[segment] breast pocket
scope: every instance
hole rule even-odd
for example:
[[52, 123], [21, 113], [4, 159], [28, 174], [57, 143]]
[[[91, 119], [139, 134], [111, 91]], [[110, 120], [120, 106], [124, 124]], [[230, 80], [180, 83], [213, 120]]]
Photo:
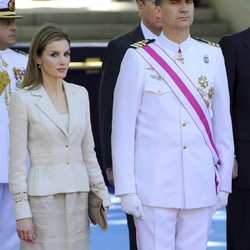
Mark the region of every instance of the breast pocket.
[[165, 117], [168, 115], [171, 104], [175, 98], [173, 91], [168, 86], [165, 82], [161, 80], [160, 82], [160, 80], [156, 82], [149, 82], [145, 84], [143, 97], [141, 109], [144, 113], [145, 114], [156, 117]]
[[161, 82], [155, 83], [156, 82], [152, 83], [147, 83], [145, 86], [145, 92], [147, 92], [158, 95], [160, 96], [165, 94], [168, 93], [172, 93], [172, 91], [167, 84], [162, 81]]

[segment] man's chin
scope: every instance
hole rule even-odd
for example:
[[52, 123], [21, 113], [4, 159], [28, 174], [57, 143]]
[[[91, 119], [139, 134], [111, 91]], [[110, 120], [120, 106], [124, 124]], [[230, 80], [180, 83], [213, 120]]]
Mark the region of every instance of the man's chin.
[[11, 46], [15, 44], [17, 40], [16, 41], [16, 37], [14, 37], [8, 40], [9, 47], [10, 46]]

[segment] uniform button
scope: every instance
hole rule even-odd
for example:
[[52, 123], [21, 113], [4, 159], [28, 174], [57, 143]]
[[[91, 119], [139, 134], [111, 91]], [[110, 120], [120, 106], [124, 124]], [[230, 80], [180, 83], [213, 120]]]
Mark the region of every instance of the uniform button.
[[69, 160], [68, 162], [66, 162], [67, 165], [71, 165], [70, 164]]
[[186, 149], [187, 147], [187, 145], [183, 145], [183, 149]]
[[185, 121], [184, 122], [183, 120], [182, 125], [184, 128], [187, 124], [187, 122]]
[[70, 145], [65, 145], [66, 148], [70, 147], [68, 146]]

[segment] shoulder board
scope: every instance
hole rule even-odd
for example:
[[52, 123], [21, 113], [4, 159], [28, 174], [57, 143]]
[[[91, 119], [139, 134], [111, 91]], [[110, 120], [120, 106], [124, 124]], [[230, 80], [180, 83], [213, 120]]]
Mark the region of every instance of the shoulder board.
[[25, 52], [20, 50], [15, 49], [15, 53], [16, 52], [23, 55], [28, 56], [28, 53]]
[[130, 48], [140, 48], [155, 41], [155, 39], [146, 39], [132, 44], [131, 43]]
[[193, 37], [194, 39], [199, 41], [202, 42], [203, 42], [216, 47], [220, 47], [220, 45], [216, 43], [206, 40], [201, 38]]

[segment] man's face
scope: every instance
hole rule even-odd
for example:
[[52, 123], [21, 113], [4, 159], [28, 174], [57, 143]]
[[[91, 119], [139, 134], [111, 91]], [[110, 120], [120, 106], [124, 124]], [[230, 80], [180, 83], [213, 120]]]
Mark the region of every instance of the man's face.
[[15, 19], [0, 19], [0, 49], [3, 50], [7, 49], [10, 46], [15, 44], [16, 42], [16, 30]]
[[139, 15], [141, 19], [145, 25], [149, 30], [157, 35], [159, 35], [162, 29], [162, 22], [160, 17], [156, 15], [155, 9], [155, 5], [153, 0], [147, 0], [141, 1], [143, 0], [136, 0], [139, 13]]
[[163, 25], [163, 29], [168, 31], [171, 32], [180, 31], [178, 32], [185, 31], [189, 31], [189, 29], [193, 21], [194, 11], [194, 5], [193, 0], [163, 0], [161, 5], [162, 6], [156, 7], [156, 13], [158, 13], [158, 16], [162, 18]]

